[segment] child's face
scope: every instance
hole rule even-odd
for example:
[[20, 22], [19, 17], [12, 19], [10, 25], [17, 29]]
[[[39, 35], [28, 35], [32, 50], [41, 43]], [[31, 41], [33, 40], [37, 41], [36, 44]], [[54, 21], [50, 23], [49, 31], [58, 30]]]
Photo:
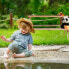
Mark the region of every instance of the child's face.
[[22, 29], [20, 29], [21, 33], [24, 34], [28, 33], [28, 30]]

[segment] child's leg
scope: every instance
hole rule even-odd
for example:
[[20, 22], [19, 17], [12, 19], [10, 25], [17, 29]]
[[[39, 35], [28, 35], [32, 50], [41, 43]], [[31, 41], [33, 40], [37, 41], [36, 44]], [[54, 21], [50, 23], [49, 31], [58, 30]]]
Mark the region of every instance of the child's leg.
[[35, 55], [32, 51], [32, 56], [36, 56]]
[[9, 58], [8, 54], [9, 54], [11, 50], [9, 49], [8, 48], [4, 55], [4, 58], [8, 59]]
[[25, 57], [25, 53], [18, 54], [14, 53], [12, 56], [12, 57], [17, 58], [17, 57], [20, 58], [24, 58]]
[[25, 51], [25, 56], [27, 57], [36, 55], [31, 51], [27, 51], [26, 53]]
[[20, 54], [15, 54], [15, 53], [11, 56], [15, 58], [17, 57], [22, 58], [32, 56], [34, 56], [34, 53], [31, 51], [27, 51]]
[[15, 52], [13, 51], [16, 50], [18, 47], [18, 43], [16, 42], [12, 42], [8, 47], [7, 51], [5, 52], [4, 57], [8, 59], [10, 57], [7, 55], [11, 52]]
[[10, 49], [7, 49], [6, 53], [8, 54], [12, 51]]
[[14, 42], [9, 45], [7, 50], [4, 55], [4, 58], [8, 59], [9, 58], [8, 54], [11, 52], [13, 52], [14, 48], [17, 47], [17, 43]]
[[34, 53], [33, 53], [29, 51], [24, 53], [18, 54], [15, 53], [11, 56], [14, 58], [22, 58], [32, 56], [34, 56]]

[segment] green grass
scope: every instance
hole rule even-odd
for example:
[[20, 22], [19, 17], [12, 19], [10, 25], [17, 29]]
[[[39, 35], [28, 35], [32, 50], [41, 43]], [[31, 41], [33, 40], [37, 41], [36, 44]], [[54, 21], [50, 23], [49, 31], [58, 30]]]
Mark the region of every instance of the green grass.
[[32, 34], [33, 36], [34, 43], [32, 44], [42, 45], [40, 44], [47, 45], [63, 45], [67, 44], [65, 45], [69, 44], [69, 40], [67, 40], [67, 31], [66, 31], [64, 36], [64, 31], [56, 30], [49, 30], [51, 31], [43, 30], [38, 30], [40, 31], [37, 30], [35, 34]]
[[[7, 29], [0, 29], [0, 36], [1, 38], [1, 35], [3, 35], [7, 38], [11, 38], [10, 37], [13, 33], [15, 30]], [[6, 42], [4, 41], [0, 38], [0, 47], [4, 47], [8, 46], [10, 42]]]
[[[34, 43], [32, 44], [37, 45], [68, 45], [69, 43], [69, 38], [67, 41], [67, 33], [66, 31], [64, 36], [64, 31], [54, 30], [46, 31], [48, 30], [36, 30], [36, 32], [34, 33], [32, 33], [32, 35]], [[6, 29], [8, 30], [2, 29], [0, 29], [0, 36], [3, 35], [7, 37], [5, 38], [8, 38], [12, 35], [14, 31], [15, 31], [17, 30]], [[9, 43], [4, 41], [0, 38], [0, 47], [5, 47], [9, 45]]]

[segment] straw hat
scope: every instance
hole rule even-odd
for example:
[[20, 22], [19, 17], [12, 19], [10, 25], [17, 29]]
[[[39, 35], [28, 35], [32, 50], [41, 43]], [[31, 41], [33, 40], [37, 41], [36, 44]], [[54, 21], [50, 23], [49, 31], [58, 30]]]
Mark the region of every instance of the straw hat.
[[21, 18], [18, 20], [17, 21], [18, 27], [22, 21], [23, 22], [27, 24], [31, 27], [31, 32], [34, 33], [35, 33], [35, 31], [33, 27], [33, 24], [30, 19], [25, 18]]

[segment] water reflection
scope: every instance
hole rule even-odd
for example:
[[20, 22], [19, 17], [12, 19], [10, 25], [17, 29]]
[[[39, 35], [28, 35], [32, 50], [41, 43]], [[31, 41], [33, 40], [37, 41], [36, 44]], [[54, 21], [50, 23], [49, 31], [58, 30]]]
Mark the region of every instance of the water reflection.
[[15, 63], [11, 64], [7, 63], [4, 63], [5, 68], [8, 69], [32, 69], [32, 65], [33, 63], [26, 64], [24, 63]]
[[5, 64], [0, 64], [0, 69], [69, 69], [69, 64], [65, 64], [55, 63], [3, 63]]

